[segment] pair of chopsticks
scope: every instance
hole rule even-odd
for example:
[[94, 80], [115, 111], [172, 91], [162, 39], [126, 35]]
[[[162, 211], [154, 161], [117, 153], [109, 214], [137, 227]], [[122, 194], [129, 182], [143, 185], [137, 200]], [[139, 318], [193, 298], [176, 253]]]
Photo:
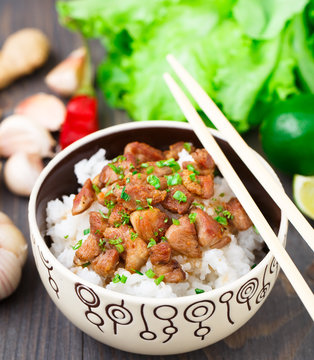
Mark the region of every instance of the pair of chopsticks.
[[[164, 78], [170, 90], [183, 113], [206, 150], [211, 154], [220, 171], [239, 200], [254, 224], [257, 228], [271, 252], [273, 254], [310, 315], [314, 321], [314, 295], [284, 248], [238, 176], [199, 115], [191, 103], [170, 74], [166, 73]], [[314, 251], [314, 230], [272, 176], [266, 169], [213, 101], [187, 71], [172, 55], [168, 55], [167, 60], [179, 78], [207, 116], [221, 133], [249, 169], [295, 227], [310, 247]]]

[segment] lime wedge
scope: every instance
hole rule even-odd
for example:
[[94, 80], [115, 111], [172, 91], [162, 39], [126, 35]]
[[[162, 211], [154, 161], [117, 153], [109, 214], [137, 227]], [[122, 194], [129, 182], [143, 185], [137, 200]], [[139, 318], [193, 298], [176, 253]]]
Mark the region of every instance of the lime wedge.
[[293, 179], [293, 196], [296, 204], [303, 213], [312, 219], [314, 219], [314, 176], [307, 177], [299, 175], [295, 175]]

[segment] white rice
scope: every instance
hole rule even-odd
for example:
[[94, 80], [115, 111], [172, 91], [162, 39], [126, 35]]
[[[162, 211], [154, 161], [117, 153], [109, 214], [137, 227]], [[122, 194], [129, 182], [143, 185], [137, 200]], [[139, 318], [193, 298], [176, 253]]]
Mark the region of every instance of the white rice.
[[[174, 257], [181, 265], [186, 274], [186, 281], [176, 284], [162, 282], [158, 285], [145, 275], [133, 274], [122, 268], [118, 269], [115, 274], [124, 275], [128, 278], [126, 283], [110, 283], [105, 285], [103, 280], [90, 266], [83, 268], [74, 264], [73, 260], [75, 252], [72, 248], [80, 239], [84, 242], [88, 235], [84, 235], [84, 229], [89, 229], [89, 211], [72, 217], [71, 211], [75, 194], [48, 202], [47, 208], [47, 233], [53, 240], [51, 251], [58, 260], [67, 268], [89, 282], [99, 285], [103, 285], [108, 289], [132, 295], [163, 298], [195, 294], [195, 289], [198, 288], [207, 291], [223, 286], [235, 280], [249, 272], [255, 261], [254, 252], [263, 249], [263, 240], [252, 227], [245, 231], [239, 232], [237, 236], [231, 235], [232, 240], [229, 244], [221, 249], [208, 249], [203, 251], [201, 259], [194, 259], [189, 262], [185, 256], [179, 255]], [[95, 177], [108, 162], [105, 158], [105, 150], [101, 149], [89, 159], [84, 159], [75, 165], [75, 172], [79, 184], [83, 185], [86, 179]], [[218, 200], [227, 201], [234, 195], [225, 180], [220, 177], [215, 177], [215, 188], [214, 199], [206, 200], [196, 199], [204, 204], [207, 212], [213, 216], [214, 210], [209, 206]], [[193, 157], [185, 150], [181, 150], [178, 162], [181, 166], [183, 161], [193, 161]], [[95, 202], [89, 210], [108, 212], [107, 208]], [[149, 259], [141, 270], [143, 274], [152, 267]]]

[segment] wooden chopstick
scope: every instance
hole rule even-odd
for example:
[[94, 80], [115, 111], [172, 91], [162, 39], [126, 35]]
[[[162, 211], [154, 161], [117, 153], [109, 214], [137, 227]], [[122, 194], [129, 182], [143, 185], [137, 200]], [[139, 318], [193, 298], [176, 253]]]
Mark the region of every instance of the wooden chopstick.
[[231, 146], [261, 184], [270, 195], [293, 225], [314, 252], [314, 230], [280, 186], [273, 178], [270, 173], [266, 171], [262, 163], [257, 158], [239, 134], [218, 107], [204, 90], [188, 72], [172, 55], [168, 55], [167, 59], [173, 69], [204, 112], [216, 127], [224, 136]]
[[195, 109], [173, 78], [167, 73], [164, 78], [177, 103], [196, 134], [206, 150], [210, 153], [219, 169], [233, 191], [241, 203], [263, 238], [265, 242], [277, 260], [301, 300], [314, 321], [314, 297], [312, 292], [293, 262], [259, 209], [231, 165]]

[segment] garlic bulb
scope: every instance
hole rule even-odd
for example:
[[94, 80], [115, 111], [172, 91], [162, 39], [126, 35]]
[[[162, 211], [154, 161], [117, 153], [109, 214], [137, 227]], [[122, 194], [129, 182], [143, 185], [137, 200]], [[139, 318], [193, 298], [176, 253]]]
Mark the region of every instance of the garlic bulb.
[[48, 157], [53, 156], [51, 149], [55, 145], [55, 141], [48, 131], [28, 118], [20, 115], [11, 115], [3, 120], [0, 125], [0, 156], [8, 157], [19, 151], [30, 153], [37, 153], [43, 157]]
[[87, 53], [85, 48], [82, 47], [70, 53], [68, 57], [60, 63], [47, 74], [45, 81], [48, 87], [58, 94], [62, 96], [69, 96], [73, 95], [78, 88], [82, 80]]
[[19, 283], [21, 278], [22, 268], [18, 262], [16, 257], [13, 253], [2, 248], [0, 248], [0, 300], [4, 299], [13, 293], [17, 287]]
[[27, 244], [25, 238], [21, 232], [4, 213], [0, 212], [0, 300], [10, 295], [18, 286], [21, 276], [21, 271], [27, 257]]
[[42, 126], [46, 129], [51, 131], [55, 131], [59, 130], [61, 126], [65, 119], [66, 110], [65, 106], [61, 100], [55, 96], [43, 93], [38, 93], [27, 98], [20, 102], [17, 106], [14, 111], [17, 114], [22, 115], [27, 117], [36, 123]]
[[22, 152], [18, 152], [11, 155], [4, 165], [4, 179], [6, 184], [10, 191], [18, 195], [25, 196], [29, 196], [36, 181], [38, 177], [44, 166], [42, 161], [39, 155], [35, 154], [29, 154]]

